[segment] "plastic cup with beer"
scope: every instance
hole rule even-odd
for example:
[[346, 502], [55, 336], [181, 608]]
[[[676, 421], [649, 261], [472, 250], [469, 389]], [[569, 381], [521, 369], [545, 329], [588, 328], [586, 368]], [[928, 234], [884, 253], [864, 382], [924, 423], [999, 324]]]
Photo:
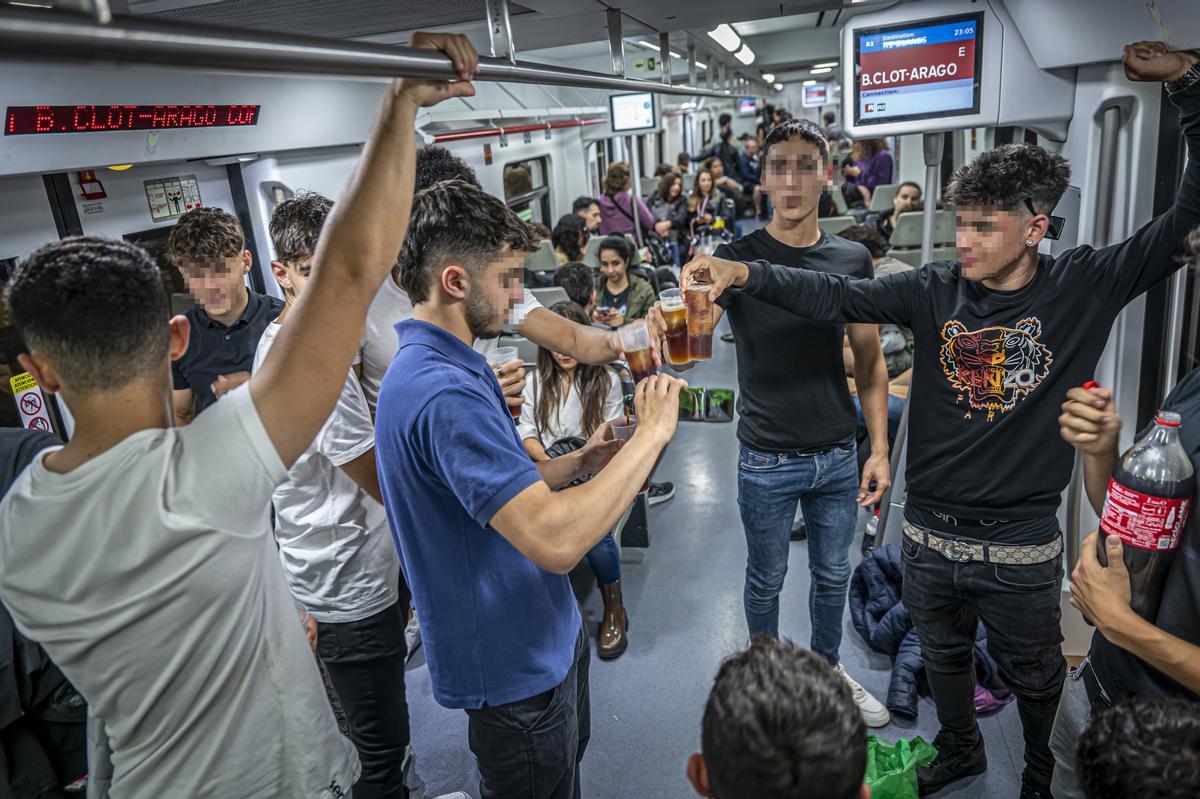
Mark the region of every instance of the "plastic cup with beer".
[[635, 384], [647, 377], [658, 374], [650, 351], [650, 338], [648, 328], [644, 320], [639, 320], [619, 328], [620, 341]]
[[710, 360], [712, 352], [712, 333], [714, 325], [714, 317], [710, 295], [714, 285], [703, 283], [691, 283], [685, 293], [686, 321], [689, 358], [694, 361]]
[[[510, 362], [518, 359], [518, 349], [513, 346], [499, 347], [489, 352], [486, 357], [488, 365], [495, 371], [498, 380], [502, 378], [504, 373], [501, 371], [501, 367]], [[519, 403], [516, 407], [509, 405], [510, 414], [514, 419], [520, 416], [520, 406]]]
[[[632, 438], [637, 428], [637, 422], [636, 418], [628, 415], [618, 420], [611, 421], [611, 428], [615, 439], [620, 441], [627, 442]], [[639, 493], [649, 490], [649, 475], [639, 491]]]
[[681, 290], [677, 288], [665, 289], [660, 295], [661, 310], [666, 326], [666, 336], [668, 361], [673, 365], [684, 365], [690, 361], [688, 342], [687, 313]]

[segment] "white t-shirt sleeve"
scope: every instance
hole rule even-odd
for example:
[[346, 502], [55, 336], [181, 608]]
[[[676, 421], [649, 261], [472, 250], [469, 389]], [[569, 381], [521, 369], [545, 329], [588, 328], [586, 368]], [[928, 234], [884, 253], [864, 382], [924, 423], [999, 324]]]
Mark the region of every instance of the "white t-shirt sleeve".
[[537, 391], [537, 375], [530, 372], [527, 376], [523, 391], [523, 401], [520, 418], [517, 425], [519, 434], [522, 440], [531, 438], [541, 439], [537, 429], [535, 413], [535, 399]]
[[266, 431], [254, 402], [247, 383], [226, 395], [187, 426], [176, 430], [176, 447], [171, 459], [172, 476], [165, 484], [165, 502], [170, 510], [200, 520], [216, 529], [255, 535], [269, 531], [268, 525], [256, 530], [256, 519], [265, 518], [274, 488], [287, 479], [288, 473]]
[[354, 460], [372, 449], [375, 443], [372, 419], [362, 388], [354, 372], [349, 371], [334, 410], [326, 421], [315, 441], [315, 449], [334, 465], [339, 467]]
[[623, 396], [620, 379], [615, 372], [609, 369], [610, 385], [610, 389], [607, 395], [604, 403], [602, 421], [610, 421], [624, 416], [623, 403]]

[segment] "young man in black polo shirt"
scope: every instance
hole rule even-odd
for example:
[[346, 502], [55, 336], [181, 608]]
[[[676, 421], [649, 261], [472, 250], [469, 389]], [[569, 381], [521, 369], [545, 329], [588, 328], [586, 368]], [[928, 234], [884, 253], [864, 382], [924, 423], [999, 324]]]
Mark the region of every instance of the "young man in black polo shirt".
[[924, 794], [986, 768], [986, 756], [974, 712], [971, 649], [978, 621], [983, 621], [1003, 677], [1017, 695], [1026, 743], [1022, 798], [1048, 797], [1054, 761], [1048, 743], [1066, 671], [1062, 655], [1059, 595], [1063, 571], [1056, 511], [1072, 470], [1073, 452], [1057, 436], [1059, 405], [1067, 390], [1089, 380], [1120, 309], [1179, 266], [1173, 255], [1200, 220], [1200, 73], [1194, 53], [1172, 53], [1159, 43], [1139, 43], [1125, 48], [1126, 75], [1132, 80], [1165, 81], [1192, 153], [1174, 207], [1122, 243], [1098, 251], [1083, 245], [1054, 259], [1037, 254], [1053, 209], [1068, 185], [1069, 168], [1063, 158], [1032, 145], [1008, 145], [983, 154], [954, 176], [946, 198], [957, 205], [959, 263], [941, 262], [881, 279], [861, 280], [810, 270], [700, 258], [686, 267], [683, 280], [713, 279], [715, 295], [733, 286], [737, 300], [747, 296], [814, 320], [894, 323], [913, 330], [915, 344], [908, 458], [909, 491], [904, 526], [904, 601], [918, 631], [942, 730], [937, 737], [938, 759], [919, 773]]
[[[1153, 623], [1138, 616], [1130, 608], [1131, 586], [1118, 536], [1107, 537], [1108, 568], [1101, 567], [1096, 554], [1096, 533], [1085, 541], [1071, 583], [1072, 601], [1096, 627], [1088, 659], [1066, 680], [1050, 744], [1056, 759], [1052, 790], [1056, 799], [1084, 799], [1080, 770], [1076, 766], [1076, 745], [1093, 712], [1134, 696], [1162, 697], [1200, 701], [1200, 516], [1193, 509], [1182, 536], [1180, 546], [1165, 577], [1161, 606]], [[1082, 455], [1087, 495], [1098, 515], [1102, 512], [1108, 481], [1119, 457], [1118, 440], [1121, 422], [1109, 390], [1071, 388], [1059, 419], [1062, 437]], [[1196, 469], [1200, 473], [1200, 370], [1193, 370], [1175, 387], [1161, 407], [1181, 415], [1180, 440]], [[1200, 255], [1200, 230], [1192, 232], [1193, 259]]]
[[245, 236], [236, 218], [219, 208], [200, 207], [184, 214], [172, 230], [168, 242], [168, 254], [180, 270], [197, 305], [186, 313], [190, 326], [190, 339], [185, 355], [172, 363], [173, 397], [176, 425], [183, 425], [222, 396], [248, 380], [258, 342], [266, 326], [279, 315], [283, 307], [282, 300], [252, 291], [244, 282], [252, 263], [251, 253], [245, 248]]

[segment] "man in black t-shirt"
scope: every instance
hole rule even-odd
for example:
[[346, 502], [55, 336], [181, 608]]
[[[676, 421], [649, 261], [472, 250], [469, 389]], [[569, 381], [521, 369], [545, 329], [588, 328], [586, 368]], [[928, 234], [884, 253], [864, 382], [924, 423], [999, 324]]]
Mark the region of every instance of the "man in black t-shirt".
[[682, 282], [714, 281], [714, 295], [732, 287], [735, 298], [750, 297], [816, 321], [893, 323], [912, 329], [915, 344], [907, 461], [909, 489], [905, 510], [903, 599], [918, 633], [940, 724], [937, 760], [918, 772], [923, 795], [986, 768], [986, 757], [973, 706], [974, 676], [971, 653], [978, 622], [984, 623], [1001, 675], [1017, 696], [1026, 744], [1022, 798], [1049, 797], [1054, 760], [1048, 744], [1066, 670], [1061, 651], [1062, 540], [1056, 517], [1060, 496], [1070, 480], [1074, 453], [1058, 437], [1059, 404], [1068, 390], [1090, 379], [1117, 316], [1127, 304], [1179, 267], [1174, 255], [1200, 219], [1200, 55], [1170, 51], [1160, 43], [1138, 43], [1125, 48], [1125, 71], [1130, 80], [1164, 81], [1191, 153], [1174, 206], [1121, 243], [1099, 250], [1083, 245], [1054, 258], [1037, 253], [1049, 227], [1049, 216], [1069, 183], [1066, 160], [1032, 144], [1006, 145], [983, 154], [955, 174], [945, 195], [957, 206], [957, 243], [961, 261], [936, 263], [873, 281], [761, 262], [746, 264], [702, 256], [685, 268]]
[[180, 270], [197, 304], [186, 313], [190, 327], [188, 347], [183, 356], [172, 363], [173, 389], [172, 397], [177, 425], [185, 424], [224, 395], [248, 380], [258, 342], [266, 328], [282, 311], [283, 300], [252, 291], [245, 284], [245, 276], [252, 264], [251, 254], [246, 250], [244, 233], [236, 218], [221, 209], [201, 207], [184, 214], [172, 229], [168, 242], [168, 255]]
[[[738, 358], [740, 448], [738, 498], [748, 550], [744, 605], [750, 635], [779, 635], [779, 597], [787, 571], [790, 534], [798, 503], [805, 519], [812, 586], [809, 603], [812, 627], [811, 648], [838, 669], [843, 617], [851, 571], [850, 555], [858, 507], [877, 503], [890, 484], [887, 430], [887, 371], [876, 325], [809, 321], [751, 296], [727, 294], [718, 298], [714, 317], [729, 316]], [[827, 176], [828, 146], [820, 128], [808, 120], [790, 120], [775, 127], [765, 140], [762, 183], [773, 199], [773, 215], [767, 227], [717, 249], [717, 256], [740, 260], [760, 260], [850, 277], [872, 278], [871, 254], [861, 245], [819, 230], [816, 210]], [[856, 415], [847, 386], [842, 350], [843, 332], [847, 332], [855, 355], [855, 373], [873, 451], [859, 477], [856, 450]], [[842, 671], [868, 726], [883, 726], [890, 720], [886, 708]]]
[[[1130, 607], [1131, 587], [1118, 536], [1107, 538], [1108, 569], [1101, 566], [1096, 555], [1096, 533], [1085, 541], [1071, 581], [1072, 601], [1096, 626], [1088, 659], [1067, 680], [1059, 706], [1051, 744], [1056, 761], [1052, 787], [1056, 799], [1081, 799], [1085, 796], [1075, 765], [1075, 746], [1094, 709], [1100, 709], [1132, 695], [1178, 697], [1200, 701], [1200, 515], [1195, 510], [1198, 497], [1192, 497], [1192, 511], [1164, 581], [1161, 605], [1153, 623], [1136, 615]], [[1059, 421], [1063, 438], [1082, 454], [1087, 495], [1098, 516], [1102, 512], [1108, 481], [1120, 455], [1117, 444], [1121, 423], [1109, 390], [1072, 388]], [[1181, 415], [1180, 442], [1200, 474], [1200, 368], [1189, 373], [1171, 392], [1162, 407]], [[1200, 256], [1200, 229], [1191, 235], [1195, 254]]]

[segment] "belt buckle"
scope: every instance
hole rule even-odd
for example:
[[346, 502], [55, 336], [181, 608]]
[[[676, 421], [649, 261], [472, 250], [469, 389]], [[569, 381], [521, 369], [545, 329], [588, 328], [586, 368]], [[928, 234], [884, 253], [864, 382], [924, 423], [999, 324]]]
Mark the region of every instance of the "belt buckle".
[[959, 562], [965, 563], [971, 560], [971, 546], [960, 541], [948, 539], [944, 539], [943, 542], [942, 552], [948, 559]]

